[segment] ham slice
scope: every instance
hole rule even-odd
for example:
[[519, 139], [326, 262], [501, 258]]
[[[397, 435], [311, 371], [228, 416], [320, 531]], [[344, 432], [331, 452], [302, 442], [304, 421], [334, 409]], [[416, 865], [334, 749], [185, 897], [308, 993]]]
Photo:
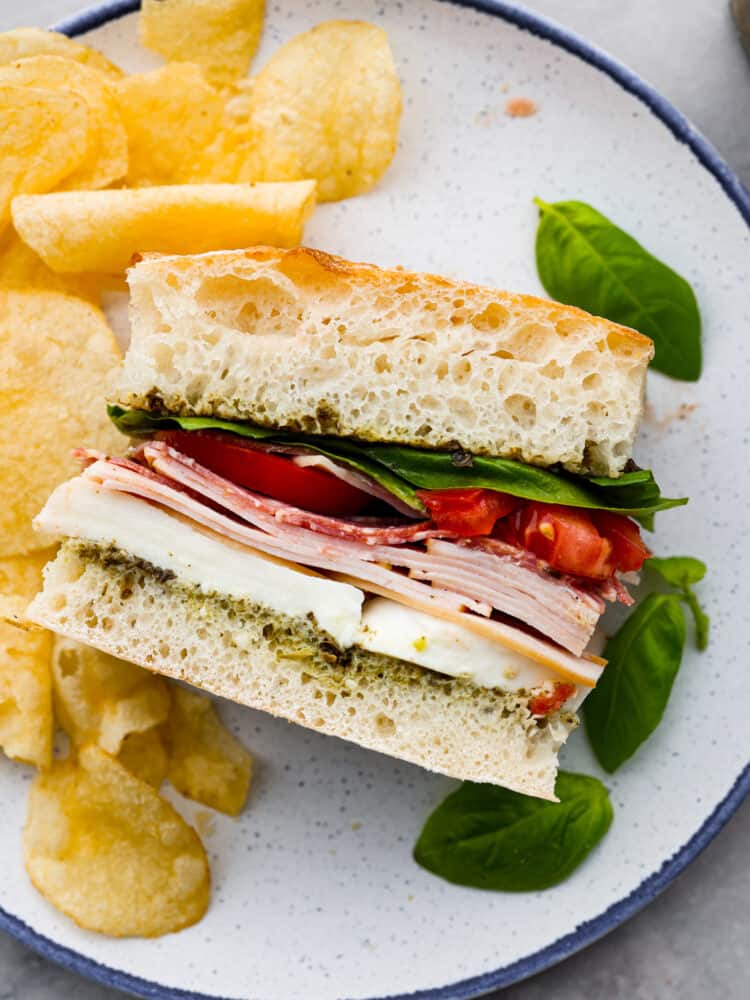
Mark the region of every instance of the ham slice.
[[499, 556], [444, 540], [428, 539], [425, 550], [379, 546], [373, 554], [376, 558], [408, 569], [411, 577], [478, 599], [534, 628], [578, 655], [583, 652], [605, 607], [600, 599], [561, 580], [529, 568], [511, 555]]
[[[154, 474], [134, 463], [98, 459], [82, 472], [82, 477], [101, 489], [130, 494], [168, 509], [175, 516], [189, 518], [195, 530], [207, 529], [242, 545], [281, 559], [328, 569], [333, 578], [347, 581], [406, 605], [461, 624], [552, 669], [565, 678], [586, 686], [594, 686], [603, 669], [604, 661], [591, 656], [577, 657], [556, 645], [509, 624], [489, 618], [490, 607], [439, 587], [430, 587], [374, 562], [367, 562], [352, 555], [355, 549], [372, 554], [374, 547], [326, 536], [321, 536], [295, 526], [279, 525], [275, 536], [199, 500], [193, 494], [196, 480], [191, 476], [188, 488], [169, 482], [162, 469]], [[246, 512], [259, 522], [266, 522], [270, 514], [262, 509], [266, 498], [253, 497]], [[160, 464], [172, 468], [173, 456], [167, 456]], [[199, 467], [190, 471], [200, 476]], [[306, 548], [303, 536], [308, 536]]]
[[274, 556], [333, 573], [345, 574], [407, 603], [420, 602], [444, 611], [459, 612], [467, 610], [488, 619], [494, 609], [527, 624], [578, 656], [586, 647], [604, 607], [598, 598], [575, 586], [538, 570], [536, 562], [508, 545], [495, 552], [451, 540], [424, 522], [398, 526], [346, 521], [314, 515], [236, 486], [160, 441], [141, 445], [136, 456], [149, 467], [132, 460], [102, 459], [97, 455], [79, 456], [90, 462], [83, 474], [107, 489], [134, 494], [169, 509], [227, 537]]
[[[195, 498], [193, 488], [182, 489], [168, 481], [163, 475], [149, 476], [147, 470], [136, 471], [123, 465], [99, 460], [84, 470], [83, 476], [105, 489], [131, 494], [160, 505], [227, 538], [278, 558], [325, 570], [352, 573], [403, 596], [425, 596], [432, 606], [454, 611], [470, 610], [487, 618], [491, 613], [491, 607], [481, 602], [463, 597], [440, 588], [427, 588], [422, 584], [376, 563], [366, 563], [352, 554], [351, 547], [354, 543], [315, 534], [306, 530], [277, 523], [274, 517], [261, 509], [248, 506], [243, 520], [220, 512]], [[249, 526], [246, 520], [250, 519], [267, 530]]]
[[[636, 602], [620, 578], [616, 575], [608, 579], [598, 579], [578, 577], [563, 574], [556, 576], [560, 581], [574, 587], [577, 592], [595, 597], [602, 602], [618, 602], [630, 607]], [[462, 539], [459, 544], [493, 553], [500, 556], [512, 556], [517, 563], [531, 569], [536, 568], [539, 572], [548, 574], [550, 566], [530, 552], [515, 547], [499, 539], [491, 537], [479, 537], [467, 539]], [[629, 574], [636, 577], [628, 582], [638, 583], [637, 575]]]
[[277, 512], [276, 517], [279, 521], [342, 538], [350, 538], [366, 545], [391, 544], [396, 545], [412, 542], [417, 542], [436, 537], [455, 537], [449, 533], [429, 526], [429, 522], [423, 521], [409, 524], [387, 525], [372, 525], [355, 519], [345, 520], [316, 514], [303, 510], [289, 507]]

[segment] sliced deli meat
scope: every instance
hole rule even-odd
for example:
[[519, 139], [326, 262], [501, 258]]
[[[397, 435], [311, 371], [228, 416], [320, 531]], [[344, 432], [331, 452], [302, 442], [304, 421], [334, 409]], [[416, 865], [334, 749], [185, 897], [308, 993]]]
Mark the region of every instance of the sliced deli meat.
[[[307, 568], [289, 560], [290, 548], [265, 533], [195, 500], [187, 491], [167, 485], [160, 476], [140, 474], [123, 462], [110, 462], [99, 460], [88, 467], [78, 479], [63, 485], [53, 496], [39, 518], [48, 530], [100, 542], [107, 541], [97, 531], [92, 518], [76, 519], [76, 512], [82, 509], [81, 488], [92, 494], [130, 496], [146, 502], [151, 510], [162, 509], [168, 521], [174, 516], [179, 524], [191, 524], [196, 537], [222, 537], [246, 547], [250, 557], [259, 553], [272, 556], [285, 567], [309, 574]], [[366, 580], [333, 569], [322, 578], [332, 582], [350, 584], [358, 592], [364, 590], [387, 597], [406, 606], [463, 626], [497, 643], [501, 647], [544, 667], [563, 678], [586, 687], [594, 686], [603, 668], [603, 662], [595, 657], [577, 657], [550, 642], [529, 634], [518, 628], [465, 610], [470, 604], [451, 592], [425, 586], [375, 564], [361, 562], [358, 567], [369, 574]], [[352, 561], [330, 555], [331, 564], [346, 570], [354, 565]], [[319, 536], [326, 545], [339, 541]]]
[[414, 607], [467, 617], [471, 627], [502, 636], [496, 628], [500, 623], [488, 620], [494, 609], [534, 628], [579, 657], [591, 636], [603, 608], [600, 599], [529, 565], [523, 557], [502, 557], [434, 536], [441, 534], [416, 523], [397, 529], [428, 548], [393, 543], [394, 528], [347, 523], [343, 537], [311, 530], [295, 521], [309, 522], [309, 516], [277, 501], [238, 487], [161, 442], [149, 442], [138, 451], [149, 468], [130, 460], [97, 460], [82, 475], [109, 490], [130, 493], [162, 505], [210, 529], [267, 554], [358, 580], [360, 585]]

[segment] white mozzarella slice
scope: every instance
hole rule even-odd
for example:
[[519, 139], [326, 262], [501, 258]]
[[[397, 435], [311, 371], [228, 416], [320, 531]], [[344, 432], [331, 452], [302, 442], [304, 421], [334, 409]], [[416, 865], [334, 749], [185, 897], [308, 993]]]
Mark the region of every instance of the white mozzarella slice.
[[360, 625], [363, 594], [357, 587], [337, 582], [254, 551], [200, 529], [184, 520], [138, 498], [105, 490], [86, 480], [77, 477], [57, 488], [35, 521], [46, 532], [116, 547], [159, 568], [173, 571], [180, 580], [200, 587], [206, 592], [214, 592], [260, 604], [293, 617], [314, 616], [319, 626], [331, 635], [342, 648], [354, 644]]
[[466, 678], [478, 686], [497, 688], [510, 692], [537, 687], [560, 680], [559, 674], [516, 651], [505, 647], [457, 623], [406, 607], [384, 598], [373, 598], [364, 605], [361, 631], [356, 641], [358, 645], [371, 651], [400, 658], [446, 675]]

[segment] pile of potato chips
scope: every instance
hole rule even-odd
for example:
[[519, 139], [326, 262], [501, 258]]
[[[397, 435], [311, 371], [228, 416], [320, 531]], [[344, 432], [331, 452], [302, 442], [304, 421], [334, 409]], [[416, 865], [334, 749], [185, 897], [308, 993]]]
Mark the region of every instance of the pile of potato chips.
[[[149, 251], [188, 253], [258, 244], [297, 246], [316, 203], [364, 193], [379, 181], [395, 153], [401, 109], [400, 87], [386, 35], [376, 26], [352, 21], [326, 22], [284, 44], [256, 76], [246, 77], [262, 31], [265, 0], [144, 0], [139, 25], [142, 43], [169, 60], [151, 73], [127, 76], [100, 53], [54, 32], [25, 28], [0, 34], [0, 747], [9, 757], [37, 767], [24, 834], [25, 863], [33, 883], [48, 900], [82, 927], [111, 935], [159, 935], [200, 920], [209, 903], [210, 873], [200, 837], [158, 792], [167, 779], [181, 795], [233, 816], [242, 811], [251, 782], [252, 758], [220, 722], [211, 700], [90, 648], [40, 630], [24, 619], [25, 608], [38, 589], [55, 541], [32, 530], [32, 520], [54, 487], [77, 471], [72, 451], [81, 445], [116, 454], [125, 444], [106, 418], [105, 398], [121, 354], [100, 305], [102, 292], [119, 288], [132, 255]], [[55, 725], [66, 733], [70, 749], [63, 760], [52, 754]]]
[[122, 275], [134, 252], [191, 253], [266, 243], [285, 247], [297, 245], [316, 202], [340, 199], [365, 192], [379, 181], [395, 154], [401, 110], [401, 90], [387, 38], [379, 27], [356, 21], [328, 21], [286, 42], [256, 76], [244, 77], [261, 35], [263, 8], [261, 0], [154, 0], [143, 4], [140, 23], [142, 42], [172, 60], [153, 72], [126, 76], [97, 52], [61, 35], [23, 28], [0, 35], [0, 287], [40, 286], [96, 299], [105, 275]]

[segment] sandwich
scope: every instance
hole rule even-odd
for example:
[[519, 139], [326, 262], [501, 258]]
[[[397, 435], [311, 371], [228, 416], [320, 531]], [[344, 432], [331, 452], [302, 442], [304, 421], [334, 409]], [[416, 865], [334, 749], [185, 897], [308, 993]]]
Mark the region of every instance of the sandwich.
[[145, 255], [129, 271], [131, 340], [108, 413], [131, 443], [124, 458], [80, 448], [81, 475], [57, 488], [36, 520], [39, 528], [63, 540], [28, 615], [45, 627], [209, 692], [453, 777], [498, 785], [553, 800], [558, 751], [577, 722], [576, 710], [605, 669], [597, 625], [608, 604], [633, 602], [629, 589], [649, 552], [640, 533], [657, 512], [683, 502], [662, 497], [653, 476], [631, 460], [653, 343], [638, 333], [568, 306], [428, 275], [349, 262], [316, 250], [261, 248], [189, 256]]

